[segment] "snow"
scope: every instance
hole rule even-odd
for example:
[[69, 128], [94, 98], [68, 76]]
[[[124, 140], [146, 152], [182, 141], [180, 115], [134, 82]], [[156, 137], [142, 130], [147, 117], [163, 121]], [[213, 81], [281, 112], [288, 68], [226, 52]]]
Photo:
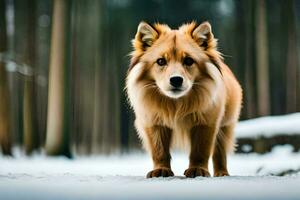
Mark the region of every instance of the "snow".
[[11, 199], [50, 199], [103, 199], [107, 200], [114, 199], [150, 199], [220, 199], [224, 200], [239, 199], [299, 199], [300, 195], [299, 184], [300, 186], [300, 173], [289, 176], [280, 177], [271, 175], [287, 169], [299, 169], [300, 165], [300, 153], [291, 153], [291, 146], [287, 146], [276, 147], [271, 153], [263, 155], [253, 154], [242, 154], [230, 155], [229, 160], [229, 169], [232, 176], [228, 177], [220, 177], [206, 178], [200, 177], [193, 179], [186, 178], [182, 175], [188, 164], [188, 157], [185, 153], [173, 152], [172, 167], [176, 176], [169, 178], [162, 178], [146, 179], [145, 176], [148, 171], [151, 170], [152, 164], [149, 156], [143, 153], [137, 153], [125, 155], [79, 157], [71, 160], [61, 157], [55, 158], [42, 155], [36, 155], [32, 157], [26, 157], [19, 154], [14, 158], [0, 157], [0, 199], [10, 200]]
[[[208, 178], [198, 177], [194, 179], [184, 178], [183, 173], [188, 165], [188, 155], [180, 152], [173, 152], [172, 167], [175, 177], [146, 179], [145, 174], [152, 169], [151, 157], [144, 153], [137, 153], [121, 155], [80, 157], [70, 160], [63, 157], [46, 157], [43, 153], [29, 157], [24, 156], [19, 150], [14, 152], [15, 158], [0, 157], [0, 199], [11, 200], [20, 199], [25, 200], [44, 199], [48, 200], [57, 199], [71, 200], [84, 199], [128, 199], [132, 200], [139, 199], [147, 200], [158, 199], [218, 199], [227, 200], [242, 199], [251, 200], [284, 199], [291, 200], [300, 198], [300, 153], [292, 153], [292, 147], [286, 144], [285, 146], [275, 147], [271, 153], [260, 155], [254, 153], [230, 155], [228, 167], [231, 175], [230, 177], [216, 177]], [[268, 137], [285, 134], [289, 135], [300, 134], [300, 112], [283, 116], [264, 117], [240, 122], [237, 126], [236, 131], [237, 138], [247, 138]], [[274, 176], [284, 171], [293, 169], [299, 172], [284, 177]], [[210, 162], [210, 172], [212, 172], [212, 166]]]
[[292, 114], [285, 115], [279, 116], [268, 116], [239, 122], [235, 130], [236, 136], [238, 138], [254, 138], [263, 136], [265, 137], [269, 137], [277, 135], [292, 135], [296, 134], [300, 135], [300, 113], [294, 113]]

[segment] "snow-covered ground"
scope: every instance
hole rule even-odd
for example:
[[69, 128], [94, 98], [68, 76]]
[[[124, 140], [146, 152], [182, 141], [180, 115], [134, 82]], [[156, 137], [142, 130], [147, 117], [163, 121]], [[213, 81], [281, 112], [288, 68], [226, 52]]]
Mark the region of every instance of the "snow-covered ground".
[[[152, 167], [151, 159], [148, 155], [141, 153], [130, 154], [126, 155], [78, 157], [72, 160], [61, 157], [56, 158], [37, 155], [30, 157], [23, 156], [19, 151], [14, 152], [15, 158], [0, 157], [0, 200], [20, 199], [24, 200], [45, 199], [49, 200], [58, 199], [68, 200], [87, 199], [107, 200], [114, 199], [144, 200], [163, 199], [213, 199], [230, 200], [239, 199], [256, 200], [283, 199], [287, 200], [300, 199], [300, 153], [292, 153], [292, 147], [287, 145], [273, 148], [272, 152], [264, 155], [252, 154], [237, 154], [229, 156], [229, 165], [230, 177], [208, 178], [199, 177], [194, 179], [187, 179], [182, 175], [188, 164], [188, 154], [173, 152], [172, 168], [176, 176], [169, 178], [162, 178], [146, 179], [145, 175]], [[268, 137], [280, 134], [300, 134], [300, 113], [296, 113], [284, 116], [266, 117], [240, 122], [237, 127], [236, 134], [238, 138], [249, 137], [253, 138], [263, 136]], [[294, 170], [299, 172], [284, 177], [274, 176], [285, 170]], [[209, 169], [212, 173], [212, 165]]]
[[61, 199], [65, 200], [70, 199], [102, 199], [106, 200], [113, 199], [182, 199], [186, 200], [191, 199], [220, 199], [224, 200], [241, 199], [300, 199], [300, 173], [289, 176], [280, 177], [269, 174], [276, 174], [282, 170], [295, 169], [299, 169], [300, 165], [300, 153], [291, 153], [291, 147], [287, 146], [281, 146], [274, 149], [271, 153], [263, 155], [251, 154], [238, 154], [229, 156], [229, 169], [232, 177], [210, 178], [203, 178], [187, 179], [182, 175], [188, 164], [187, 155], [182, 153], [173, 153], [172, 167], [176, 176], [171, 178], [162, 178], [146, 179], [145, 175], [151, 168], [151, 161], [148, 155], [140, 153], [118, 156], [102, 156], [78, 157], [73, 160], [69, 160], [62, 157], [58, 158], [52, 158], [41, 155], [37, 155], [30, 158], [19, 155], [14, 158], [10, 158], [0, 157], [0, 199], [6, 200], [15, 199], [29, 200], [40, 199]]
[[235, 131], [236, 133], [236, 137], [240, 138], [244, 138], [246, 137], [250, 138], [257, 137], [261, 136], [268, 137], [276, 135], [284, 135], [299, 134], [300, 136], [300, 113], [295, 113], [291, 114], [278, 116], [270, 116], [262, 117], [254, 119], [242, 121], [238, 124]]

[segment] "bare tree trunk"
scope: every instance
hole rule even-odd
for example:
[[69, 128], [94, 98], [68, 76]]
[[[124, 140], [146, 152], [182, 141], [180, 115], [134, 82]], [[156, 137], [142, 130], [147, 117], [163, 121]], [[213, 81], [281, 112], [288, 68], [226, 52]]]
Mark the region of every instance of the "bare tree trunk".
[[257, 83], [258, 89], [257, 87], [258, 95], [258, 114], [261, 115], [266, 115], [270, 114], [269, 97], [269, 76], [268, 47], [267, 34], [266, 13], [266, 9], [265, 0], [257, 0], [256, 3], [256, 41], [257, 63], [257, 79], [258, 85]]
[[7, 76], [5, 68], [5, 63], [1, 59], [1, 53], [5, 53], [7, 50], [7, 33], [6, 28], [5, 7], [5, 0], [0, 0], [0, 143], [3, 155], [11, 155], [11, 142], [10, 121], [10, 114], [9, 95], [8, 84]]
[[23, 144], [26, 154], [30, 154], [39, 147], [39, 137], [37, 128], [36, 107], [35, 82], [34, 71], [36, 63], [36, 24], [35, 26], [36, 18], [36, 0], [14, 0], [14, 8], [15, 15], [14, 19], [15, 23], [15, 48], [14, 50], [20, 61], [28, 65], [29, 69], [28, 73], [24, 74], [23, 78], [22, 83], [19, 87], [23, 87], [23, 93], [20, 98], [22, 107], [22, 111], [18, 110], [21, 114], [22, 118], [21, 120], [22, 124], [22, 140]]
[[7, 76], [4, 62], [0, 61], [0, 144], [2, 149], [2, 153], [5, 155], [11, 155], [11, 142], [10, 123], [9, 100], [9, 94], [7, 82]]
[[[244, 37], [246, 47], [245, 48], [245, 66], [244, 64], [245, 70], [244, 69], [245, 76], [245, 92], [244, 96], [245, 100], [244, 104], [247, 119], [248, 118], [252, 118], [256, 116], [257, 112], [257, 106], [256, 108], [257, 103], [255, 93], [256, 92], [254, 83], [255, 77], [255, 71], [252, 66], [255, 66], [254, 55], [254, 34], [255, 33], [253, 29], [254, 17], [254, 8], [255, 2], [251, 1], [239, 1], [241, 2], [238, 2], [243, 4], [243, 10], [239, 12], [243, 12], [244, 18], [244, 21], [242, 18], [242, 23], [245, 28], [245, 39]], [[250, 23], [245, 24], [245, 20]]]
[[286, 13], [287, 33], [287, 46], [286, 77], [286, 112], [292, 112], [299, 111], [300, 100], [299, 93], [300, 89], [299, 80], [299, 60], [298, 55], [299, 55], [297, 43], [296, 24], [296, 19], [295, 12], [294, 8], [295, 8], [293, 0], [289, 0], [285, 2], [286, 10], [285, 8]]
[[24, 86], [23, 107], [23, 132], [24, 130], [23, 142], [26, 154], [31, 154], [34, 150], [38, 148], [38, 144], [39, 138], [38, 138], [35, 114], [36, 114], [35, 110], [35, 106], [34, 101], [35, 103], [34, 86], [34, 79], [31, 75], [30, 77], [25, 77], [24, 80]]
[[7, 81], [7, 77], [5, 69], [5, 63], [0, 61], [0, 144], [2, 149], [2, 153], [5, 155], [11, 155], [11, 140], [10, 125], [9, 100], [9, 95]]
[[[39, 141], [37, 129], [36, 111], [35, 106], [35, 100], [36, 102], [34, 88], [35, 90], [34, 77], [34, 71], [31, 75], [25, 76], [24, 81], [24, 85], [23, 108], [23, 126], [24, 136], [23, 141], [25, 149], [26, 154], [31, 154], [34, 150], [38, 148], [38, 141]], [[25, 55], [24, 54], [25, 60], [33, 70], [35, 67], [35, 51], [36, 47], [35, 42], [36, 37], [35, 30], [36, 7], [36, 1], [32, 1], [27, 3], [27, 32], [27, 49], [30, 49], [30, 51], [24, 51]]]
[[54, 0], [52, 31], [51, 42], [50, 64], [49, 69], [49, 82], [48, 105], [47, 132], [46, 139], [46, 151], [48, 155], [63, 155], [70, 156], [68, 132], [66, 118], [66, 89], [65, 91], [66, 83], [66, 73], [67, 65], [66, 44], [67, 18], [68, 10], [67, 5], [68, 5], [66, 0]]
[[100, 44], [102, 34], [101, 33], [101, 25], [100, 27], [101, 22], [100, 17], [102, 14], [101, 12], [102, 6], [101, 2], [97, 1], [96, 2], [96, 8], [100, 14], [97, 15], [96, 31], [94, 41], [95, 44], [94, 49], [95, 53], [94, 58], [95, 65], [94, 88], [94, 104], [93, 123], [92, 138], [91, 142], [92, 148], [92, 153], [100, 153], [101, 151], [100, 145], [101, 139], [101, 127], [100, 123], [101, 119], [101, 105], [102, 101], [101, 96], [102, 89], [101, 76], [101, 67], [102, 67], [100, 63], [101, 48], [101, 42]]

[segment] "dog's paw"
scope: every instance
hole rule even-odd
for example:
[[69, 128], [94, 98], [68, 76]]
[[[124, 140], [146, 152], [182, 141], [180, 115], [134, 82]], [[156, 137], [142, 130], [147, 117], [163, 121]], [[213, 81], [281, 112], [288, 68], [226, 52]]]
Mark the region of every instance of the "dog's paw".
[[214, 173], [214, 176], [217, 177], [229, 176], [229, 175], [228, 171], [218, 171]]
[[157, 168], [159, 169], [155, 169], [151, 171], [147, 174], [147, 178], [160, 177], [167, 177], [174, 176], [174, 174], [170, 168]]
[[194, 178], [198, 176], [206, 177], [210, 177], [210, 172], [209, 174], [208, 170], [205, 169], [200, 167], [192, 167], [188, 168], [186, 171], [185, 169], [184, 175], [189, 178]]

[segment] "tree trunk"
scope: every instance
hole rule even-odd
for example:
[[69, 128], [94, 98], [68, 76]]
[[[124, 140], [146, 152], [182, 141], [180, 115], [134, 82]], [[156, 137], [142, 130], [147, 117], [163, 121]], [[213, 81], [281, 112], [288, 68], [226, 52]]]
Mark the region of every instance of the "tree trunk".
[[5, 68], [5, 64], [3, 60], [1, 58], [2, 58], [2, 54], [6, 52], [7, 50], [7, 33], [6, 28], [5, 7], [5, 0], [0, 0], [0, 142], [1, 147], [3, 155], [11, 155], [11, 147], [10, 118], [10, 114], [9, 107], [10, 109], [9, 100], [9, 95], [8, 84], [7, 76]]
[[11, 142], [10, 123], [9, 100], [9, 94], [7, 80], [7, 76], [4, 62], [0, 61], [0, 144], [2, 149], [2, 153], [5, 155], [11, 155]]
[[299, 107], [300, 103], [299, 94], [300, 89], [299, 86], [299, 60], [298, 55], [299, 55], [297, 43], [296, 22], [295, 9], [294, 2], [293, 0], [289, 0], [285, 2], [286, 19], [287, 27], [287, 50], [286, 73], [286, 112], [288, 113], [292, 112], [299, 111]]
[[92, 148], [92, 153], [101, 153], [101, 148], [100, 144], [101, 140], [101, 108], [102, 100], [101, 95], [103, 88], [102, 90], [101, 65], [100, 59], [101, 51], [101, 39], [102, 35], [101, 30], [101, 25], [102, 6], [102, 2], [96, 1], [96, 7], [95, 5], [98, 15], [97, 13], [96, 29], [94, 41], [95, 46], [94, 47], [95, 54], [94, 57], [95, 70], [94, 83], [94, 104], [93, 123], [92, 138], [91, 142]]
[[254, 15], [254, 3], [256, 2], [250, 1], [242, 1], [244, 4], [243, 8], [245, 17], [245, 20], [250, 23], [246, 23], [243, 21], [242, 23], [245, 28], [245, 46], [246, 44], [245, 53], [245, 66], [244, 64], [245, 70], [244, 69], [245, 76], [245, 92], [244, 96], [245, 102], [246, 115], [247, 119], [255, 117], [257, 113], [257, 109], [256, 107], [257, 103], [255, 95], [256, 89], [255, 91], [255, 86], [254, 82], [255, 78], [255, 71], [252, 66], [255, 66], [254, 55], [253, 48], [254, 50], [254, 32], [253, 27], [254, 19], [253, 21]]
[[51, 42], [50, 61], [49, 72], [49, 82], [48, 105], [47, 131], [46, 140], [46, 153], [49, 155], [63, 155], [70, 156], [67, 119], [66, 106], [67, 106], [66, 101], [67, 93], [66, 89], [67, 79], [66, 75], [67, 65], [67, 55], [66, 51], [67, 43], [67, 27], [68, 9], [68, 5], [66, 0], [54, 0], [53, 17], [52, 31]]
[[39, 144], [39, 138], [37, 133], [36, 118], [35, 114], [36, 114], [35, 110], [35, 106], [34, 101], [35, 103], [34, 86], [34, 79], [31, 75], [31, 77], [25, 77], [24, 80], [24, 86], [23, 107], [23, 132], [24, 130], [23, 144], [27, 155], [31, 154], [34, 150], [38, 148]]
[[23, 92], [20, 96], [20, 104], [23, 111], [18, 110], [16, 111], [21, 113], [20, 115], [21, 117], [22, 141], [26, 154], [30, 154], [39, 147], [39, 137], [37, 129], [36, 107], [35, 82], [34, 71], [36, 63], [36, 24], [35, 24], [37, 15], [36, 14], [36, 0], [14, 0], [14, 10], [15, 14], [14, 18], [15, 24], [14, 38], [15, 46], [14, 52], [16, 56], [16, 59], [25, 64], [29, 70], [24, 71], [22, 82], [19, 86]]
[[256, 59], [257, 63], [256, 68], [257, 66], [257, 79], [258, 103], [258, 115], [266, 115], [270, 114], [269, 97], [269, 76], [268, 47], [267, 34], [266, 13], [266, 9], [265, 0], [257, 0], [256, 3], [256, 53], [257, 58]]
[[[37, 130], [36, 107], [35, 100], [36, 102], [35, 89], [35, 79], [34, 74], [36, 55], [36, 46], [35, 42], [36, 36], [35, 24], [36, 14], [36, 1], [31, 0], [30, 2], [27, 2], [26, 23], [27, 24], [26, 29], [27, 33], [26, 42], [26, 50], [24, 50], [25, 55], [23, 55], [25, 62], [27, 62], [31, 68], [33, 73], [25, 76], [24, 81], [24, 85], [23, 108], [23, 127], [24, 135], [23, 142], [25, 149], [26, 154], [30, 154], [39, 147], [39, 136]], [[27, 50], [30, 49], [30, 51]]]

